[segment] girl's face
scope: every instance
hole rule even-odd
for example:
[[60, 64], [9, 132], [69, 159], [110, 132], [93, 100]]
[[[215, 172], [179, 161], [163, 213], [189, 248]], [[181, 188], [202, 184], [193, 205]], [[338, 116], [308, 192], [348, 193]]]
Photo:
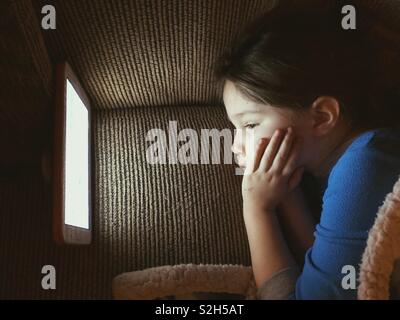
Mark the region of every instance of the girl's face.
[[[239, 166], [246, 167], [246, 157], [251, 151], [260, 138], [265, 138], [270, 139], [276, 129], [285, 129], [292, 125], [294, 135], [302, 137], [302, 152], [301, 152], [298, 165], [303, 165], [306, 161], [306, 150], [311, 143], [309, 133], [309, 120], [306, 113], [298, 114], [287, 108], [276, 107], [251, 101], [240, 92], [231, 81], [226, 81], [224, 87], [223, 98], [228, 116], [236, 128], [236, 132], [232, 148], [233, 153], [236, 155]], [[254, 130], [252, 136], [247, 128]]]

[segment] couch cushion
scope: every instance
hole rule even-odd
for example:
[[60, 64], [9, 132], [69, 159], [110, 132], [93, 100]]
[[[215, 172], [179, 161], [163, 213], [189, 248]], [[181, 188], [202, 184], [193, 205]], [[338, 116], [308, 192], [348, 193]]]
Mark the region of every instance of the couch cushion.
[[146, 150], [151, 143], [146, 140], [146, 134], [150, 129], [159, 128], [168, 133], [169, 120], [177, 120], [178, 131], [184, 128], [194, 128], [201, 137], [200, 129], [215, 128], [219, 130], [227, 127], [228, 123], [223, 108], [202, 106], [198, 107], [141, 108], [112, 111], [100, 111], [95, 113], [96, 177], [96, 222], [99, 237], [96, 241], [104, 241], [104, 246], [119, 257], [121, 266], [114, 269], [128, 271], [167, 264], [192, 263], [227, 263], [250, 264], [247, 240], [241, 210], [241, 177], [236, 175], [234, 166], [227, 164], [149, 164], [146, 159]]
[[[266, 11], [281, 2], [292, 8], [309, 8], [309, 10], [326, 10], [337, 4], [336, 0], [279, 1], [273, 0], [201, 0], [155, 0], [151, 1], [121, 0], [111, 2], [107, 0], [39, 0], [34, 2], [37, 14], [41, 18], [41, 6], [48, 4], [54, 5], [57, 13], [57, 29], [43, 32], [52, 60], [56, 62], [67, 59], [79, 76], [96, 107], [111, 109], [145, 106], [198, 105], [215, 105], [221, 102], [221, 88], [213, 84], [211, 65], [222, 51], [228, 45], [243, 26], [261, 12]], [[370, 22], [396, 28], [397, 32], [388, 32], [394, 35], [400, 30], [399, 12], [400, 8], [397, 0], [384, 1], [376, 0], [355, 0], [358, 9], [364, 8], [367, 18], [357, 15], [360, 25]]]
[[[250, 257], [241, 208], [240, 176], [236, 176], [232, 165], [215, 164], [183, 165], [149, 165], [145, 159], [146, 148], [150, 143], [145, 140], [146, 133], [152, 128], [167, 129], [169, 120], [177, 120], [178, 129], [190, 127], [198, 130], [202, 128], [225, 128], [228, 123], [222, 108], [201, 106], [195, 107], [143, 108], [114, 111], [97, 111], [94, 115], [94, 133], [97, 149], [94, 154], [95, 194], [93, 243], [86, 247], [62, 247], [54, 245], [51, 232], [51, 186], [41, 178], [39, 168], [33, 174], [31, 169], [0, 183], [0, 243], [5, 244], [0, 246], [0, 298], [59, 299], [101, 299], [112, 298], [111, 291], [112, 279], [122, 273], [169, 264], [194, 263], [250, 265]], [[57, 273], [57, 290], [43, 290], [40, 285], [42, 277], [41, 268], [47, 264], [55, 266]]]
[[57, 14], [57, 30], [43, 31], [53, 62], [67, 59], [82, 81], [95, 106], [101, 108], [117, 108], [147, 106], [196, 105], [203, 104], [213, 105], [220, 102], [220, 92], [213, 83], [211, 64], [216, 57], [231, 40], [240, 27], [262, 10], [268, 9], [275, 1], [271, 0], [217, 0], [184, 0], [158, 0], [146, 1], [124, 0], [113, 1], [105, 0], [41, 0], [35, 1], [38, 17], [42, 16], [40, 12], [42, 6], [46, 4], [54, 4]]
[[6, 167], [10, 171], [9, 167], [33, 162], [37, 157], [38, 149], [44, 136], [43, 130], [48, 114], [52, 91], [52, 68], [40, 30], [40, 26], [30, 1], [19, 1], [1, 0], [0, 5], [0, 26], [1, 30], [0, 45], [0, 172], [1, 175], [1, 167]]

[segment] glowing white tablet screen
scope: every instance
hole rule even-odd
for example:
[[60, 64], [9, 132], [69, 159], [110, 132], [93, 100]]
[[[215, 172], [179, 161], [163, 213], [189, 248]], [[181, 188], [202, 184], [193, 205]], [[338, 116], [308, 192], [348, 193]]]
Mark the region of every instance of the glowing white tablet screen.
[[65, 224], [88, 229], [89, 227], [89, 164], [88, 160], [89, 154], [89, 143], [88, 139], [89, 121], [89, 116], [88, 111], [83, 102], [68, 79], [67, 79], [66, 102], [65, 164], [65, 209], [64, 214], [65, 220]]

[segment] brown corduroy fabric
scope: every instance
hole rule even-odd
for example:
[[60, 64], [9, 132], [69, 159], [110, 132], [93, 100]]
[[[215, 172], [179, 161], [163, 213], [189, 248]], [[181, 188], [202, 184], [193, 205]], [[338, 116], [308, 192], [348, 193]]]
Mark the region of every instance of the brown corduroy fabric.
[[198, 107], [142, 108], [109, 112], [103, 111], [96, 114], [96, 137], [95, 142], [98, 147], [96, 155], [97, 216], [108, 215], [109, 229], [100, 224], [98, 228], [105, 228], [101, 232], [103, 237], [115, 237], [114, 241], [107, 244], [111, 252], [124, 252], [130, 243], [130, 254], [136, 257], [132, 263], [134, 269], [165, 264], [192, 263], [249, 263], [249, 257], [247, 241], [241, 213], [241, 176], [235, 176], [233, 165], [215, 164], [184, 165], [180, 164], [149, 164], [146, 160], [146, 149], [151, 143], [146, 141], [146, 135], [149, 130], [155, 128], [166, 130], [169, 121], [177, 120], [178, 130], [189, 127], [197, 129], [200, 142], [200, 129], [212, 128], [223, 129], [228, 123], [221, 108], [202, 106]]
[[[195, 263], [230, 264], [250, 265], [250, 258], [241, 209], [240, 176], [235, 176], [233, 165], [149, 165], [145, 160], [145, 151], [150, 142], [146, 142], [146, 133], [153, 128], [167, 129], [169, 120], [177, 120], [179, 130], [191, 126], [200, 132], [201, 128], [224, 128], [228, 123], [221, 108], [203, 106], [199, 107], [141, 108], [111, 112], [97, 111], [94, 118], [94, 139], [98, 148], [94, 156], [95, 183], [94, 230], [93, 244], [88, 247], [58, 247], [54, 245], [51, 236], [51, 206], [50, 187], [37, 175], [27, 171], [8, 181], [1, 181], [0, 188], [0, 298], [38, 298], [72, 299], [111, 298], [112, 278], [121, 273], [168, 264]], [[46, 291], [41, 289], [41, 267], [46, 264], [55, 265], [57, 272], [57, 291]]]
[[2, 0], [0, 4], [0, 28], [1, 32], [0, 53], [0, 167], [34, 162], [37, 158], [37, 150], [41, 142], [45, 120], [48, 113], [52, 90], [52, 68], [40, 30], [40, 26], [30, 1]]
[[39, 120], [43, 117], [44, 111], [48, 106], [49, 98], [52, 91], [52, 69], [43, 40], [40, 30], [40, 26], [30, 1], [21, 1], [3, 0], [0, 4], [0, 26], [2, 31], [2, 35], [0, 49], [0, 100], [3, 112], [0, 113], [0, 121], [2, 126], [22, 128], [32, 127]]
[[[52, 215], [51, 208], [50, 185], [44, 182], [39, 173], [39, 168], [28, 168], [7, 180], [0, 181], [0, 299], [74, 299], [111, 298], [110, 283], [112, 276], [109, 266], [115, 263], [118, 267], [118, 259], [114, 260], [116, 256], [111, 254], [101, 241], [96, 239], [103, 239], [97, 235], [93, 245], [89, 247], [59, 247], [54, 244], [51, 233]], [[44, 265], [53, 265], [56, 269], [56, 290], [42, 290], [41, 283], [43, 275], [41, 271]]]
[[[239, 30], [257, 15], [271, 8], [279, 2], [286, 3], [288, 7], [301, 8], [305, 7], [316, 11], [330, 8], [338, 1], [332, 0], [283, 1], [269, 0], [217, 0], [155, 0], [149, 1], [119, 0], [115, 1], [103, 0], [40, 0], [35, 2], [38, 15], [43, 4], [53, 4], [57, 10], [57, 30], [43, 32], [53, 61], [68, 60], [81, 78], [89, 95], [97, 108], [114, 109], [144, 106], [203, 105], [215, 105], [221, 103], [221, 90], [213, 82], [211, 66], [215, 59], [232, 40]], [[357, 8], [367, 10], [375, 19], [371, 23], [384, 23], [400, 31], [399, 8], [398, 1], [356, 0]], [[360, 14], [357, 21], [361, 24], [368, 24]], [[397, 32], [390, 32], [394, 37]]]
[[[235, 1], [226, 0], [222, 1], [137, 0], [71, 0], [67, 1], [29, 0], [3, 0], [0, 5], [2, 40], [0, 47], [0, 149], [5, 151], [0, 163], [26, 163], [33, 159], [37, 162], [39, 149], [38, 140], [43, 139], [43, 132], [37, 132], [47, 125], [44, 121], [52, 116], [48, 108], [53, 90], [52, 74], [55, 63], [66, 59], [70, 61], [92, 100], [94, 107], [111, 109], [144, 106], [203, 105], [215, 105], [221, 103], [221, 90], [213, 82], [211, 65], [242, 27], [255, 16], [277, 4], [277, 0]], [[377, 28], [372, 34], [390, 39], [400, 31], [399, 8], [398, 1], [365, 0], [356, 2], [360, 7], [367, 8], [376, 18], [394, 29], [390, 32]], [[40, 25], [42, 17], [41, 9], [44, 4], [54, 4], [57, 15], [57, 30], [42, 30]], [[314, 0], [302, 1], [286, 0], [287, 5], [293, 8], [307, 6], [312, 9], [322, 6], [327, 8], [337, 1]], [[49, 62], [47, 50], [52, 59], [53, 65]], [[47, 48], [43, 45], [45, 37]]]
[[104, 109], [130, 108], [141, 106], [208, 105], [220, 104], [221, 92], [213, 83], [211, 64], [224, 47], [228, 45], [238, 29], [257, 14], [273, 5], [274, 0], [217, 0], [159, 0], [143, 1], [121, 0], [113, 1], [107, 0], [41, 0], [36, 2], [38, 16], [42, 5], [53, 4], [57, 11], [57, 30], [43, 32], [53, 61], [68, 60], [80, 78], [95, 106]]

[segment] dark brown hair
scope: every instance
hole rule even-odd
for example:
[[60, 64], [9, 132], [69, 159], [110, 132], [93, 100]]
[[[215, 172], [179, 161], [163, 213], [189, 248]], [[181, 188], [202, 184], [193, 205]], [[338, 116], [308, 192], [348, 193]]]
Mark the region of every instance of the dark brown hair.
[[[372, 40], [367, 32], [358, 26], [356, 30], [344, 30], [341, 25], [342, 16], [339, 8], [319, 15], [315, 12], [295, 12], [279, 7], [261, 15], [240, 32], [231, 47], [227, 48], [214, 65], [214, 71], [217, 81], [231, 80], [243, 94], [254, 101], [268, 104], [277, 107], [286, 107], [300, 111], [309, 107], [316, 98], [323, 95], [335, 97], [339, 102], [342, 114], [353, 127], [367, 129], [400, 125], [400, 73], [399, 50]], [[357, 20], [361, 11], [357, 9]]]

